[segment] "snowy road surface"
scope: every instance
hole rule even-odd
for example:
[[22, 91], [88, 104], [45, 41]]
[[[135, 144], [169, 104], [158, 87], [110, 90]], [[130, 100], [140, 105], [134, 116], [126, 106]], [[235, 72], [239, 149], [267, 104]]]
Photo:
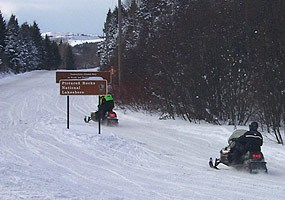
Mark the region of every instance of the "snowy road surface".
[[226, 199], [237, 200], [285, 200], [285, 147], [277, 144], [271, 140], [269, 134], [263, 133], [265, 138], [263, 150], [268, 166], [269, 174], [250, 174], [221, 165], [221, 170], [213, 170], [208, 167], [208, 158], [218, 156], [219, 150], [227, 144], [227, 139], [233, 130], [233, 126], [217, 126], [206, 124], [194, 124], [181, 120], [159, 120], [157, 115], [150, 115], [117, 109], [120, 127], [102, 127], [102, 134], [98, 135], [98, 126], [94, 123], [84, 124], [83, 117], [96, 109], [97, 101], [97, 96], [70, 96], [70, 129], [66, 129], [66, 96], [59, 96], [59, 85], [55, 83], [55, 71], [36, 71], [15, 76], [11, 76], [0, 79], [0, 199], [30, 199], [34, 200], [53, 199], [128, 200], [222, 200]]

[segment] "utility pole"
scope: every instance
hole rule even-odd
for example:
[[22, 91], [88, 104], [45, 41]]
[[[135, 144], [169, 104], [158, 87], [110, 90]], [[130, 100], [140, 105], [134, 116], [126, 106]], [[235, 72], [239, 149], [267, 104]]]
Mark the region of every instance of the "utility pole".
[[121, 77], [122, 73], [121, 60], [122, 50], [121, 45], [122, 41], [121, 43], [122, 37], [122, 15], [121, 10], [122, 6], [121, 4], [121, 0], [118, 0], [118, 79], [119, 89], [121, 86]]

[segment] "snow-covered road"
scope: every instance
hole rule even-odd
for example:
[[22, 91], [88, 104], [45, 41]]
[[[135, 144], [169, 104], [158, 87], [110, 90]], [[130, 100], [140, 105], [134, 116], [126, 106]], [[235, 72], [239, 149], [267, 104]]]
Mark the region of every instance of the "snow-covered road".
[[98, 135], [98, 126], [94, 123], [84, 124], [83, 117], [97, 108], [97, 96], [70, 96], [70, 129], [66, 129], [66, 96], [59, 96], [59, 85], [55, 83], [55, 71], [36, 71], [15, 76], [11, 76], [0, 79], [0, 199], [36, 199], [40, 200], [45, 199], [136, 200], [198, 200], [209, 199], [216, 200], [220, 199], [253, 200], [283, 200], [285, 196], [285, 147], [277, 144], [269, 139], [270, 135], [263, 133], [265, 138], [263, 150], [268, 166], [269, 174], [250, 174], [221, 165], [221, 170], [213, 170], [208, 167], [208, 158], [218, 156], [219, 150], [227, 144], [227, 139], [233, 130], [233, 126], [217, 126], [206, 124], [194, 124], [181, 120], [159, 120], [157, 115], [150, 115], [118, 109], [116, 111], [119, 117], [119, 127], [102, 127], [102, 134]]

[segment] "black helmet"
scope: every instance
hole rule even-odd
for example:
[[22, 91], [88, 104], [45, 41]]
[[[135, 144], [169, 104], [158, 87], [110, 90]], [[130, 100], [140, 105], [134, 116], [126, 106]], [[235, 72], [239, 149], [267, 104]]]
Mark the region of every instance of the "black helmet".
[[258, 127], [258, 123], [257, 122], [253, 122], [249, 125], [249, 129], [252, 131], [257, 131]]

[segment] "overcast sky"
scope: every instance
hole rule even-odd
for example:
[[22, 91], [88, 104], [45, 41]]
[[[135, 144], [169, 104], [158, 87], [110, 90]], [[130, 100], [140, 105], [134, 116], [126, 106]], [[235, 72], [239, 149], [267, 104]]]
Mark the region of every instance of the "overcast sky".
[[118, 0], [0, 0], [0, 9], [2, 14], [7, 21], [13, 13], [17, 18], [20, 26], [24, 22], [31, 24], [36, 21], [40, 28], [41, 32], [69, 32], [78, 33], [93, 34], [102, 35], [103, 33], [102, 29], [106, 18], [107, 13], [110, 7], [113, 10], [117, 4]]

